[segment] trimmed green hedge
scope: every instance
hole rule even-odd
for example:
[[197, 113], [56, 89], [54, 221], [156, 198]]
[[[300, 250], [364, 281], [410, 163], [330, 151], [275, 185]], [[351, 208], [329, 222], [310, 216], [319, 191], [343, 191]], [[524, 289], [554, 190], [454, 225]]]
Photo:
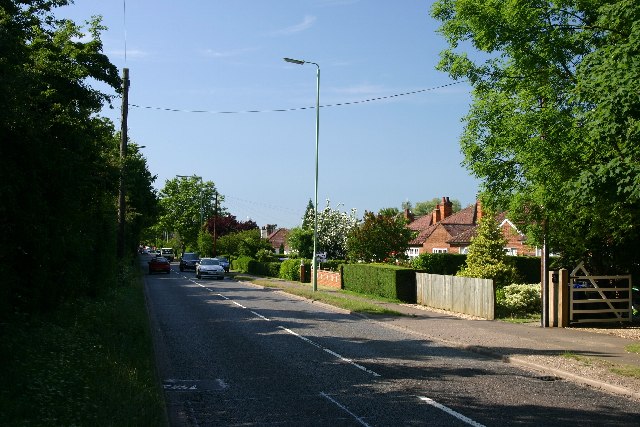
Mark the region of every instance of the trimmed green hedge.
[[243, 273], [253, 274], [271, 277], [279, 277], [280, 272], [281, 262], [260, 262], [248, 256], [242, 256], [232, 261], [232, 268]]
[[282, 262], [280, 267], [279, 276], [282, 279], [290, 281], [300, 281], [300, 263], [301, 259], [287, 259]]
[[397, 299], [404, 302], [411, 303], [416, 303], [416, 279], [415, 270], [386, 264], [346, 264], [343, 268], [343, 279], [344, 289], [359, 293], [381, 296], [386, 298]]
[[412, 267], [417, 270], [432, 274], [449, 275], [456, 275], [456, 274], [466, 262], [466, 255], [462, 254], [444, 253], [425, 253], [420, 255], [412, 261]]
[[507, 260], [515, 266], [518, 272], [520, 280], [524, 283], [541, 283], [541, 261], [540, 257], [522, 256], [507, 256]]

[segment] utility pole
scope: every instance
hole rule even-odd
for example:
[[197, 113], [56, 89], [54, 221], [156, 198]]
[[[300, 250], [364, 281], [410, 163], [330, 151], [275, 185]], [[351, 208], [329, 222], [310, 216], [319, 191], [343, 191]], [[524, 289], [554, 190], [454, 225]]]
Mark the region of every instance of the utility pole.
[[216, 226], [218, 215], [217, 216], [218, 206], [218, 194], [216, 190], [215, 194], [214, 211], [213, 236], [213, 254], [214, 258], [217, 255], [216, 250], [216, 242], [217, 238], [216, 231]]
[[125, 255], [125, 238], [126, 206], [125, 187], [127, 147], [128, 138], [127, 131], [128, 126], [127, 122], [128, 118], [128, 101], [129, 79], [129, 68], [123, 68], [123, 85], [122, 108], [121, 130], [120, 153], [120, 171], [119, 184], [118, 207], [118, 224], [117, 247], [117, 255], [119, 259], [123, 259]]

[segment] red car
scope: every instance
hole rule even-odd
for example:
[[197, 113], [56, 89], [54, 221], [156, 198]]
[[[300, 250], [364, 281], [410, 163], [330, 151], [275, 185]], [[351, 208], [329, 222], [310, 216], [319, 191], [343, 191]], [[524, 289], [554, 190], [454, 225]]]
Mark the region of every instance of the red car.
[[164, 257], [159, 256], [153, 258], [148, 262], [149, 268], [149, 274], [152, 274], [156, 272], [164, 272], [168, 274], [170, 273], [171, 267], [170, 262]]

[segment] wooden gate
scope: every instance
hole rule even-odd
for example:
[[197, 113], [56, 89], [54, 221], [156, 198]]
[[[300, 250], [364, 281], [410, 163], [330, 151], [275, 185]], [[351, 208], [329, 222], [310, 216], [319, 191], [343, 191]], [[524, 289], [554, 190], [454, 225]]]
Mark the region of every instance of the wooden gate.
[[581, 262], [571, 273], [569, 279], [570, 298], [569, 319], [570, 323], [613, 322], [632, 322], [632, 292], [631, 275], [603, 276], [591, 276]]

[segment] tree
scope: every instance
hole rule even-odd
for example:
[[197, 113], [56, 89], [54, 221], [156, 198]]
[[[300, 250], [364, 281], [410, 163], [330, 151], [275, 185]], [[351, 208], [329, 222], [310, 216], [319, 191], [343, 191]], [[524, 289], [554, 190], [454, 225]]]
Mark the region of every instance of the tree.
[[311, 259], [313, 256], [313, 228], [309, 229], [301, 227], [295, 227], [290, 230], [287, 236], [287, 241], [289, 248], [303, 258]]
[[[325, 252], [328, 259], [344, 259], [346, 256], [346, 239], [350, 230], [357, 225], [356, 211], [353, 208], [350, 213], [342, 212], [336, 209], [330, 208], [330, 201], [328, 200], [324, 209], [318, 213], [317, 244], [317, 252]], [[302, 224], [311, 224], [311, 230], [313, 230], [313, 218], [314, 212], [307, 210]]]
[[198, 234], [203, 227], [205, 219], [212, 215], [215, 209], [222, 211], [219, 205], [225, 198], [217, 192], [214, 182], [209, 181], [204, 182], [198, 176], [178, 177], [166, 181], [164, 188], [160, 192], [160, 200], [161, 214], [159, 218], [159, 225], [168, 232], [177, 232], [182, 240], [182, 252], [188, 247], [193, 248], [197, 247]]
[[255, 257], [259, 250], [264, 249], [274, 251], [269, 242], [260, 237], [260, 229], [255, 229], [231, 233], [221, 237], [218, 241], [218, 252], [235, 256], [246, 256]]
[[113, 144], [115, 132], [113, 124], [97, 115], [111, 97], [91, 85], [98, 81], [111, 91], [119, 90], [121, 83], [117, 69], [102, 52], [100, 33], [103, 28], [97, 18], [83, 28], [70, 21], [56, 19], [52, 11], [67, 1], [29, 1], [5, 0], [0, 8], [0, 98], [3, 104], [0, 113], [0, 201], [0, 270], [3, 280], [0, 290], [0, 313], [13, 313], [12, 305], [20, 305], [22, 311], [53, 307], [62, 300], [78, 295], [96, 295], [102, 287], [110, 286], [117, 271], [115, 255], [115, 198], [117, 191], [119, 160]]
[[477, 235], [473, 238], [469, 247], [466, 259], [466, 265], [458, 272], [457, 276], [493, 279], [496, 288], [501, 288], [516, 282], [517, 278], [517, 272], [514, 266], [510, 265], [506, 262], [506, 254], [504, 250], [507, 242], [492, 212], [485, 210], [478, 224]]
[[[508, 209], [512, 218], [517, 221], [532, 243], [542, 243], [543, 224], [548, 224], [547, 240], [552, 251], [562, 254], [568, 264], [584, 260], [599, 272], [633, 270], [638, 264], [638, 252], [632, 249], [640, 237], [640, 131], [640, 101], [636, 87], [640, 72], [637, 49], [640, 32], [637, 23], [640, 18], [640, 4], [634, 0], [608, 1], [540, 1], [534, 5], [521, 2], [500, 2], [473, 0], [439, 0], [432, 7], [431, 14], [442, 23], [440, 30], [450, 47], [442, 52], [438, 68], [456, 79], [466, 79], [473, 87], [473, 101], [461, 140], [465, 164], [481, 181], [486, 204], [497, 209]], [[463, 42], [481, 53], [476, 59], [459, 49]]]
[[352, 229], [347, 238], [347, 246], [348, 258], [353, 261], [378, 262], [387, 262], [405, 259], [409, 243], [414, 238], [414, 232], [406, 227], [406, 221], [403, 216], [399, 215], [390, 216], [365, 212], [363, 223]]
[[381, 208], [378, 212], [379, 215], [389, 216], [393, 217], [398, 215], [401, 213], [399, 209], [394, 207], [391, 207], [387, 208]]
[[[428, 201], [416, 202], [413, 212], [416, 216], [421, 216], [429, 214], [433, 211], [438, 204], [442, 202], [441, 198], [436, 197]], [[452, 214], [461, 210], [461, 202], [455, 199], [451, 200], [452, 206]]]

